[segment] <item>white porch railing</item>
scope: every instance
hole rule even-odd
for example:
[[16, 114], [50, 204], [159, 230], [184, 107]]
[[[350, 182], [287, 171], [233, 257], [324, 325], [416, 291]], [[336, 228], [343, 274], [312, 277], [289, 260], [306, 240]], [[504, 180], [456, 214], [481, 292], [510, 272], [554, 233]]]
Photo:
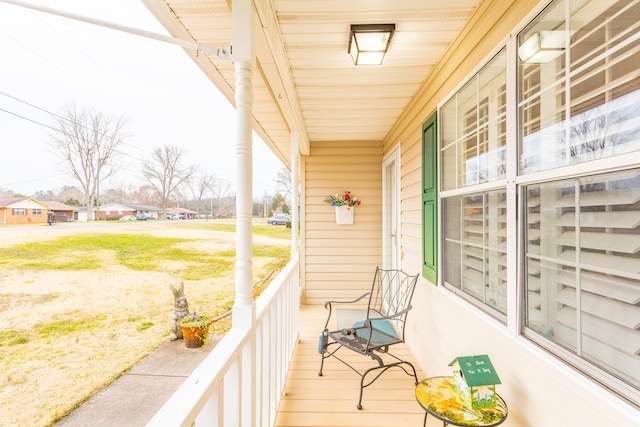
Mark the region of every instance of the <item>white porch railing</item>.
[[[299, 332], [299, 261], [295, 257], [263, 292], [256, 302], [256, 320], [254, 329], [233, 327], [149, 422], [146, 426], [179, 426], [183, 427], [196, 426], [260, 426], [269, 427], [274, 424], [277, 409], [284, 391], [286, 376]], [[255, 372], [251, 365], [255, 359]]]

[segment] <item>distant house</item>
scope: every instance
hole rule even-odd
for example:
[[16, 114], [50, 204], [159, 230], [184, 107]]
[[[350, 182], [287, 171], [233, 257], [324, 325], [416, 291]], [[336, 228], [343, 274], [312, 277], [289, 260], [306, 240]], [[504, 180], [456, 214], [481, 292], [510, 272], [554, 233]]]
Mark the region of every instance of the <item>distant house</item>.
[[38, 224], [47, 224], [47, 213], [51, 208], [45, 203], [32, 198], [22, 197], [9, 197], [7, 198], [0, 198], [0, 225]]
[[74, 217], [76, 221], [81, 221], [85, 222], [88, 221], [88, 210], [86, 206], [79, 206], [75, 208], [75, 210]]
[[194, 211], [184, 208], [167, 208], [167, 217], [173, 217], [174, 215], [179, 216], [184, 216], [185, 219], [192, 219], [197, 218], [198, 213]]
[[99, 207], [96, 217], [101, 220], [114, 219], [118, 219], [127, 215], [132, 215], [136, 216], [139, 214], [146, 214], [151, 215], [157, 220], [160, 210], [160, 209], [154, 206], [149, 205], [129, 204], [110, 203]]
[[118, 219], [124, 216], [129, 215], [136, 215], [137, 213], [136, 209], [130, 206], [126, 206], [121, 204], [115, 203], [110, 203], [100, 207], [97, 213], [96, 218], [100, 220], [114, 219]]

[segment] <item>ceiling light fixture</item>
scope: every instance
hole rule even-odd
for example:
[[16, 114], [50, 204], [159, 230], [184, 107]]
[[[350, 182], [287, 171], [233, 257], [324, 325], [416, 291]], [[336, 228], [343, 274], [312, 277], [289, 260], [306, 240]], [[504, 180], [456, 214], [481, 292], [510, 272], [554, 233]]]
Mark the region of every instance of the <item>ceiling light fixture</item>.
[[388, 48], [391, 39], [395, 31], [395, 24], [371, 24], [367, 25], [351, 25], [350, 38], [348, 51], [356, 65], [380, 65]]

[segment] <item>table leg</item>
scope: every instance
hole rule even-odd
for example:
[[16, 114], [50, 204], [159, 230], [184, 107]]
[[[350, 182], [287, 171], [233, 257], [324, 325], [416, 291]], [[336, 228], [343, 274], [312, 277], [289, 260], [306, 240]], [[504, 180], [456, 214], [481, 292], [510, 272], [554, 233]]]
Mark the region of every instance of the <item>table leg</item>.
[[[425, 411], [424, 421], [423, 422], [423, 426], [426, 427], [426, 425], [428, 413], [429, 412]], [[443, 420], [443, 427], [445, 427], [449, 425], [449, 423]]]

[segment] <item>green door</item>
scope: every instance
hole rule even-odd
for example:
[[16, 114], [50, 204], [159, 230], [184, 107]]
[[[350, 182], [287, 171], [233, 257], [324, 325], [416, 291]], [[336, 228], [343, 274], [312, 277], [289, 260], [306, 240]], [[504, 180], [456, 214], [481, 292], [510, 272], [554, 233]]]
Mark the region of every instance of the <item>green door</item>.
[[422, 135], [422, 195], [423, 261], [422, 273], [425, 278], [435, 284], [437, 284], [437, 249], [438, 245], [437, 240], [437, 113], [434, 112], [432, 116], [423, 124]]

